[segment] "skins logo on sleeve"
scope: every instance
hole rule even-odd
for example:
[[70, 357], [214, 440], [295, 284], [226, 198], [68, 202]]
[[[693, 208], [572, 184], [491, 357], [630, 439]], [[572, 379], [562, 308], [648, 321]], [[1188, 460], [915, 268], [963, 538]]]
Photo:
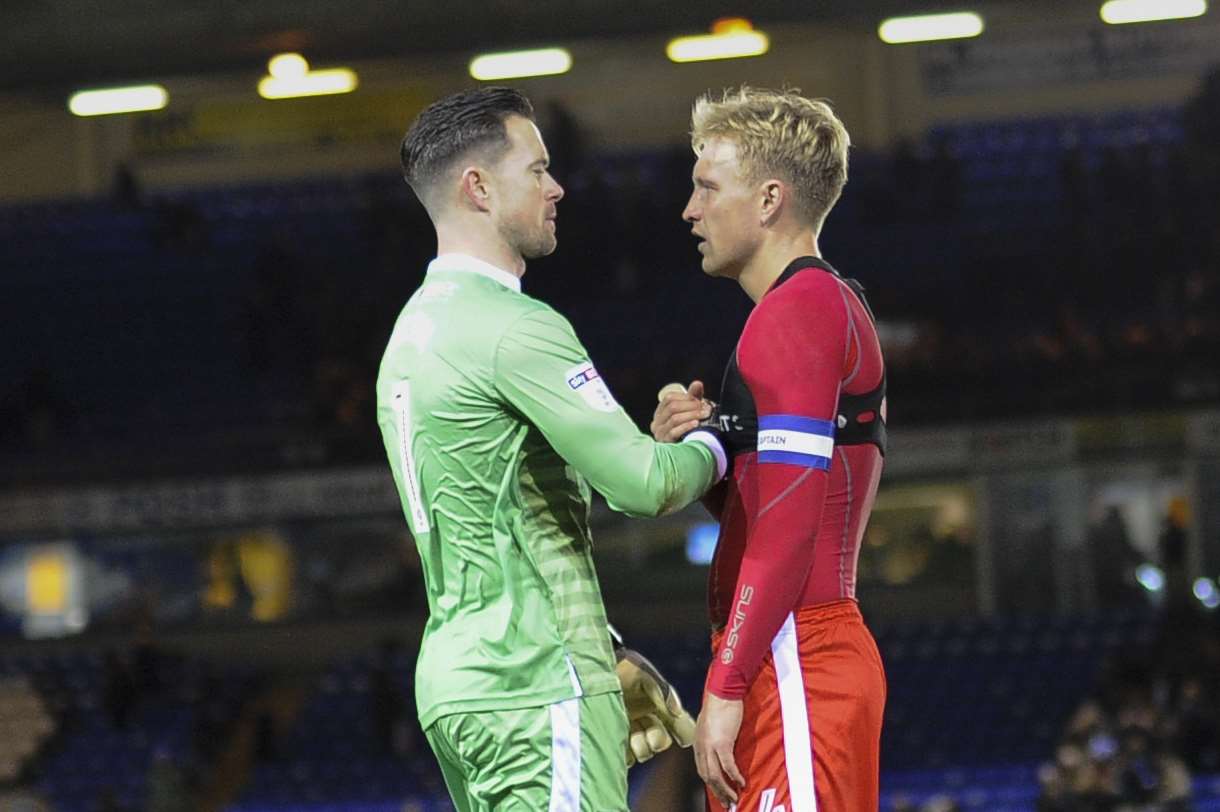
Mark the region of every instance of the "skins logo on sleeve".
[[567, 386], [571, 389], [579, 393], [586, 403], [595, 410], [605, 412], [613, 412], [619, 407], [605, 383], [591, 363], [587, 361], [568, 370], [565, 374]]

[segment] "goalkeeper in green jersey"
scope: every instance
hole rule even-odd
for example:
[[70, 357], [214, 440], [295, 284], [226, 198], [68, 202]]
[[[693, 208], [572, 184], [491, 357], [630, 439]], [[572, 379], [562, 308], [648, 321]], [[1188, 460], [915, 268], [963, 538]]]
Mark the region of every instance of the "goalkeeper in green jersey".
[[548, 255], [556, 248], [556, 213], [564, 191], [548, 172], [548, 156], [527, 98], [508, 88], [487, 88], [447, 97], [424, 109], [408, 131], [400, 148], [404, 175], [436, 226], [439, 254], [399, 316], [383, 358], [377, 384], [378, 420], [404, 512], [420, 553], [430, 612], [417, 664], [416, 689], [420, 720], [458, 809], [569, 812], [626, 811], [626, 763], [668, 746], [671, 738], [690, 744], [691, 723], [664, 679], [633, 651], [614, 652], [591, 554], [589, 519], [591, 489], [600, 492], [615, 510], [653, 517], [688, 505], [725, 474], [724, 448], [710, 431], [692, 433], [683, 444], [663, 445], [642, 434], [615, 401], [565, 318], [520, 290], [527, 259]]

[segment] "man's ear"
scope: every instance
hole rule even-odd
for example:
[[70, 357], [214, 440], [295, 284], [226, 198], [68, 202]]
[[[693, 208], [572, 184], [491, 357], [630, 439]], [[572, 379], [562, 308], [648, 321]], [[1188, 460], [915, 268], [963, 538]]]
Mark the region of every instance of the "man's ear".
[[490, 211], [491, 193], [491, 186], [489, 174], [480, 167], [472, 165], [465, 168], [460, 178], [461, 194], [463, 201], [478, 211], [485, 212]]
[[759, 209], [760, 225], [766, 226], [773, 224], [786, 204], [789, 190], [779, 179], [768, 179], [759, 185]]

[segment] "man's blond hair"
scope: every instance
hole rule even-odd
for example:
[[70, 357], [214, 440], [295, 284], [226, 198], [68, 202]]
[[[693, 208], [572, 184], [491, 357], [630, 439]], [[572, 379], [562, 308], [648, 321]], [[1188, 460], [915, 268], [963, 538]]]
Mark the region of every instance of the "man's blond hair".
[[794, 193], [797, 211], [805, 220], [818, 227], [838, 199], [847, 180], [849, 135], [827, 102], [803, 97], [797, 88], [778, 91], [744, 87], [725, 91], [719, 101], [706, 94], [695, 102], [692, 114], [692, 146], [698, 155], [710, 138], [724, 137], [737, 145], [742, 177], [752, 184], [774, 176], [789, 183]]

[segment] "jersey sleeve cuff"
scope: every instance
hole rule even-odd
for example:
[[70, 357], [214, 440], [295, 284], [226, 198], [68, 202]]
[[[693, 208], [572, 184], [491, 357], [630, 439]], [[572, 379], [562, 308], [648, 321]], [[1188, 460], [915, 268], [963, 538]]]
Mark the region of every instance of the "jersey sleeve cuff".
[[728, 456], [718, 432], [708, 427], [698, 427], [687, 434], [682, 438], [683, 443], [694, 442], [704, 444], [711, 452], [716, 462], [716, 475], [712, 484], [720, 482], [728, 472]]
[[749, 684], [744, 684], [740, 677], [729, 669], [714, 662], [708, 673], [704, 688], [705, 692], [725, 700], [742, 700], [748, 692]]

